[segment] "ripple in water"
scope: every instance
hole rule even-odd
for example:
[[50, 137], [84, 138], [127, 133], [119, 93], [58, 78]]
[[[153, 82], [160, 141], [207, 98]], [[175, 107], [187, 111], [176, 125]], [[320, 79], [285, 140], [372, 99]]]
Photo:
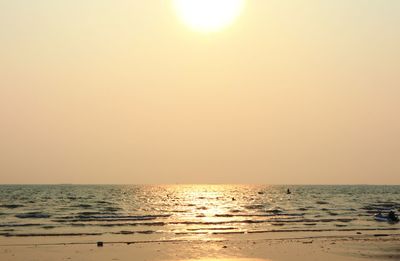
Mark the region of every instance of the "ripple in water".
[[199, 235], [218, 235], [263, 233], [318, 231], [342, 231], [399, 229], [398, 225], [375, 221], [373, 215], [379, 212], [386, 213], [392, 210], [398, 211], [400, 207], [400, 186], [290, 186], [291, 194], [286, 194], [287, 186], [227, 185], [114, 186], [20, 186], [2, 185], [0, 189], [0, 227], [2, 236], [90, 236], [101, 235], [135, 237], [151, 237], [155, 239], [174, 238], [178, 236]]

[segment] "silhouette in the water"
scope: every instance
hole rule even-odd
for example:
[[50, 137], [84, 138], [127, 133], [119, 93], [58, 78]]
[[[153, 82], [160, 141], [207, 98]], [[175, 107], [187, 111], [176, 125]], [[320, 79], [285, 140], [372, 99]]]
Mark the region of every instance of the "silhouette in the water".
[[389, 221], [394, 222], [398, 222], [399, 220], [398, 216], [396, 215], [394, 211], [391, 211], [389, 212], [387, 217]]
[[287, 190], [287, 194], [291, 194], [291, 192], [289, 188]]
[[379, 212], [374, 217], [376, 221], [382, 221], [391, 223], [395, 223], [399, 222], [399, 218], [398, 217], [395, 213], [394, 211], [390, 211], [386, 216]]

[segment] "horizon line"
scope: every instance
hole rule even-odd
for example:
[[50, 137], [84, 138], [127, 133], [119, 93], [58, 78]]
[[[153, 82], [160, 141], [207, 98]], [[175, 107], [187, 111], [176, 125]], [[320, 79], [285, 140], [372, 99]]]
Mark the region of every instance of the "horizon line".
[[288, 184], [280, 183], [273, 183], [267, 184], [269, 183], [0, 183], [0, 186], [15, 185], [19, 185], [23, 186], [26, 185], [39, 186], [44, 185], [53, 186], [72, 185], [83, 186], [87, 186], [116, 185], [114, 186], [123, 185], [134, 185], [138, 186], [145, 185], [161, 186], [170, 185], [253, 185], [276, 186], [400, 186], [400, 183], [394, 184], [382, 184], [370, 183], [372, 184], [366, 183], [296, 183], [292, 184], [286, 183]]

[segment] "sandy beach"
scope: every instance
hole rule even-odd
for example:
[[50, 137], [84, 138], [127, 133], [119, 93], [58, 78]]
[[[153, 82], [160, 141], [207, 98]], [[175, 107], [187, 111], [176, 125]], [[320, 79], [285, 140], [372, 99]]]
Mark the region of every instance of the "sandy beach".
[[198, 260], [209, 261], [213, 260], [226, 261], [230, 260], [247, 261], [289, 261], [322, 260], [327, 261], [341, 260], [345, 261], [380, 260], [400, 260], [400, 234], [358, 234], [351, 236], [337, 236], [273, 239], [244, 240], [240, 238], [227, 240], [207, 241], [177, 241], [155, 242], [105, 242], [102, 247], [97, 247], [97, 242], [75, 243], [45, 243], [38, 237], [34, 243], [14, 244], [1, 244], [0, 249], [0, 261], [45, 261], [68, 260], [102, 261], [111, 260], [119, 261], [128, 260]]

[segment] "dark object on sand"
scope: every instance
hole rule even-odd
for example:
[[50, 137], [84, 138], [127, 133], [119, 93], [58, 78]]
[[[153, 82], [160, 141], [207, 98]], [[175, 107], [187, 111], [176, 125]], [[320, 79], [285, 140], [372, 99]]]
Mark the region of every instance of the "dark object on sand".
[[375, 237], [386, 237], [390, 235], [387, 234], [374, 234]]
[[398, 217], [395, 213], [394, 211], [390, 211], [387, 216], [385, 216], [380, 212], [374, 216], [374, 219], [377, 221], [384, 222], [395, 223], [399, 222], [399, 218]]
[[237, 200], [233, 197], [232, 196], [232, 201], [236, 201]]
[[291, 193], [290, 189], [287, 189], [287, 194], [291, 194]]
[[98, 243], [97, 241], [97, 247], [103, 247], [103, 242], [99, 241]]

